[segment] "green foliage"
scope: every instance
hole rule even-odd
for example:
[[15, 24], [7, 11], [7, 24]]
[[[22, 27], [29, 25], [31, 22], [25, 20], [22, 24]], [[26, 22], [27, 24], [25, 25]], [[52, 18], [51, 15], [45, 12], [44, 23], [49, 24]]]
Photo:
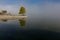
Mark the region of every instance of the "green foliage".
[[6, 14], [8, 12], [4, 10], [3, 9], [0, 13], [0, 15]]
[[26, 11], [24, 7], [21, 7], [19, 11], [19, 14], [25, 14]]
[[2, 13], [7, 13], [7, 11], [6, 10], [2, 10]]

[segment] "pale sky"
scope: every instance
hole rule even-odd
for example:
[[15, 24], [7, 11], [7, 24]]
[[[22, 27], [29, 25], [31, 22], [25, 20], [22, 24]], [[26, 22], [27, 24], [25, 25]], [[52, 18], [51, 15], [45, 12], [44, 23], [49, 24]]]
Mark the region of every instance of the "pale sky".
[[32, 15], [36, 14], [36, 15], [40, 13], [42, 15], [46, 15], [57, 14], [57, 16], [60, 12], [59, 9], [60, 11], [60, 0], [0, 0], [0, 10], [7, 10], [7, 11], [12, 13], [10, 14], [18, 14], [20, 7], [23, 6], [26, 8], [27, 14], [27, 15], [31, 15], [32, 13]]

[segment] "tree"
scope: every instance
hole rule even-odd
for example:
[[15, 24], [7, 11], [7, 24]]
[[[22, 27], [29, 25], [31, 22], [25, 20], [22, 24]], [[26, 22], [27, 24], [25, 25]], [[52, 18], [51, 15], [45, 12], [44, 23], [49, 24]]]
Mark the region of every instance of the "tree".
[[19, 14], [25, 15], [26, 11], [24, 7], [22, 6], [19, 11]]
[[8, 12], [6, 10], [2, 10], [0, 13], [0, 15], [6, 14]]
[[7, 13], [7, 11], [6, 10], [2, 10], [2, 13]]

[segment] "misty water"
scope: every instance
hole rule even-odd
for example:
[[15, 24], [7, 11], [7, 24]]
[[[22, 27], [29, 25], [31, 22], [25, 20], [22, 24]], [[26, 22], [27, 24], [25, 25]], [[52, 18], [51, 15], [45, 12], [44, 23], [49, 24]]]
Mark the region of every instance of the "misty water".
[[[25, 39], [29, 40], [40, 39], [45, 39], [52, 40], [50, 39], [56, 40], [54, 39], [59, 40], [60, 40], [60, 5], [59, 7], [60, 3], [50, 2], [52, 3], [48, 2], [41, 2], [43, 3], [38, 2], [40, 3], [36, 2], [39, 4], [32, 4], [34, 3], [30, 4], [26, 2], [24, 2], [24, 6], [26, 9], [26, 14], [27, 18], [18, 19], [14, 19], [13, 21], [13, 19], [9, 20], [3, 19], [5, 20], [0, 20], [0, 38], [4, 40], [6, 39], [7, 40], [17, 40], [21, 39], [25, 40]], [[17, 5], [16, 4], [12, 5], [2, 5], [0, 6], [0, 10], [5, 9], [13, 15], [14, 13], [14, 15], [18, 15], [19, 11], [20, 8], [22, 4], [19, 2], [21, 4]], [[35, 1], [36, 0], [34, 0], [34, 1]], [[25, 5], [25, 3], [26, 3], [26, 4]]]
[[[37, 39], [38, 38], [38, 39], [43, 39], [44, 38], [44, 39], [52, 39], [52, 38], [55, 39], [56, 38], [56, 39], [60, 39], [60, 19], [55, 17], [54, 19], [53, 17], [46, 17], [46, 16], [45, 17], [42, 17], [38, 12], [37, 15], [34, 16], [34, 15], [27, 15], [27, 18], [22, 18], [22, 19], [15, 19], [13, 20], [12, 18], [11, 20], [7, 20], [5, 19], [5, 20], [0, 20], [0, 36], [2, 40], [4, 38], [4, 39], [15, 39], [15, 40], [18, 40], [18, 39]], [[38, 15], [38, 16], [37, 16]], [[40, 16], [39, 16], [40, 15]]]

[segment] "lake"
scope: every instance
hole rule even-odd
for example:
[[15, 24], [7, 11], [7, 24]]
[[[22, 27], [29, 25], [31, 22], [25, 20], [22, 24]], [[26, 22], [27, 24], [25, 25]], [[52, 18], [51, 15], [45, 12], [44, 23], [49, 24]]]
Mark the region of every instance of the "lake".
[[28, 17], [27, 18], [17, 19], [5, 20], [7, 19], [3, 20], [0, 20], [0, 37], [2, 40], [6, 40], [4, 39], [9, 40], [20, 40], [21, 39], [26, 40], [24, 39], [29, 40], [33, 40], [38, 39], [36, 40], [41, 39], [48, 39], [48, 40], [52, 39], [56, 39], [56, 40], [60, 39], [60, 26], [59, 28], [60, 24], [60, 20], [57, 20], [60, 18], [54, 18], [54, 19], [51, 17], [43, 17], [40, 15], [41, 16], [28, 15]]
[[[40, 39], [45, 40], [60, 40], [60, 0], [26, 0], [28, 1], [24, 0], [0, 0], [0, 15], [1, 13], [0, 18], [0, 40], [37, 40], [39, 39], [42, 40]], [[26, 14], [27, 18], [21, 18], [20, 20], [20, 15], [21, 13], [20, 14], [21, 10], [20, 11], [21, 7], [25, 7], [24, 8], [22, 8], [26, 10]], [[2, 14], [1, 15], [2, 11], [4, 13], [8, 12], [7, 13], [5, 16]], [[15, 16], [18, 15], [19, 17], [19, 18], [15, 19], [14, 16]], [[22, 14], [24, 11], [23, 9]], [[12, 16], [9, 16], [10, 14]], [[8, 16], [6, 16], [7, 14]], [[1, 16], [2, 15], [4, 16]]]

